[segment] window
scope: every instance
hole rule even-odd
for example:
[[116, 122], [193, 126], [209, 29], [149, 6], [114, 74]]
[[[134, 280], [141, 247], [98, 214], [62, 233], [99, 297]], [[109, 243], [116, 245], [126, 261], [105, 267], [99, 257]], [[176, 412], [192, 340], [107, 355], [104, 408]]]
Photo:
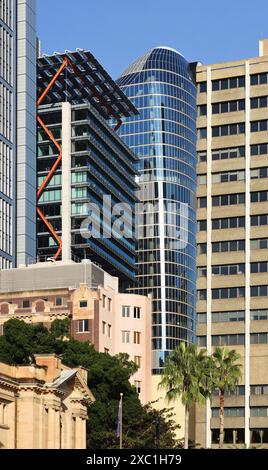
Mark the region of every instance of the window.
[[220, 183], [236, 181], [243, 181], [245, 178], [245, 171], [243, 170], [239, 170], [241, 171], [233, 171], [229, 172], [217, 173], [212, 174], [212, 183]]
[[207, 160], [207, 153], [203, 151], [201, 152], [197, 152], [197, 156], [198, 162], [203, 163], [201, 162], [206, 162]]
[[241, 100], [236, 100], [225, 102], [213, 103], [212, 106], [212, 114], [226, 113], [238, 111], [246, 109], [245, 108], [245, 100], [243, 99], [239, 99]]
[[207, 247], [206, 243], [200, 243], [202, 244], [198, 244], [197, 247], [197, 254], [199, 255], [206, 254], [207, 252]]
[[197, 270], [198, 277], [206, 277], [207, 275], [207, 268], [205, 267], [199, 267]]
[[266, 202], [268, 199], [268, 191], [258, 191], [254, 192], [251, 192], [251, 201], [252, 203], [261, 202]]
[[255, 144], [250, 146], [251, 150], [251, 156], [262, 155], [267, 155], [268, 151], [268, 145], [267, 143], [264, 143], [260, 144]]
[[201, 139], [206, 139], [207, 137], [207, 128], [203, 127], [205, 128], [199, 128], [198, 131], [198, 138]]
[[197, 342], [199, 347], [206, 347], [207, 341], [207, 340], [206, 336], [198, 336], [197, 338]]
[[104, 348], [104, 352], [105, 354], [109, 354], [109, 349], [108, 348]]
[[134, 356], [134, 360], [135, 364], [139, 367], [141, 367], [141, 356]]
[[242, 217], [235, 217], [219, 219], [212, 219], [212, 228], [213, 230], [226, 229], [237, 228], [244, 227], [245, 225], [245, 217], [241, 216]]
[[30, 301], [28, 300], [23, 300], [23, 304], [22, 307], [25, 308], [29, 308], [30, 306]]
[[251, 239], [250, 242], [250, 246], [251, 250], [260, 249], [267, 249], [268, 247], [268, 238], [262, 238], [260, 239]]
[[102, 297], [102, 306], [105, 310], [106, 306], [106, 295], [103, 294]]
[[134, 344], [140, 344], [141, 338], [141, 333], [136, 331], [134, 331]]
[[77, 325], [77, 331], [78, 333], [82, 333], [89, 332], [89, 321], [88, 319], [84, 319], [82, 320], [78, 320]]
[[198, 108], [198, 116], [206, 116], [207, 112], [207, 105], [199, 105]]
[[198, 84], [198, 88], [200, 94], [201, 93], [207, 92], [207, 82], [203, 81], [205, 82], [201, 82]]
[[227, 335], [213, 335], [212, 338], [212, 346], [217, 346], [236, 345], [244, 345], [244, 334], [231, 334]]
[[200, 301], [208, 299], [207, 298], [207, 291], [204, 289], [200, 289], [202, 290], [198, 290], [197, 293], [197, 299], [200, 300]]
[[197, 199], [198, 207], [199, 208], [206, 208], [207, 206], [207, 198], [205, 197], [201, 197]]
[[[244, 417], [244, 411], [245, 411], [244, 407], [225, 407], [224, 410], [224, 416], [227, 417]], [[220, 408], [212, 408], [212, 417], [219, 417], [220, 413]]]
[[214, 80], [212, 82], [212, 91], [224, 90], [234, 88], [244, 87], [245, 85], [245, 78], [244, 76], [240, 76], [238, 77], [234, 77], [222, 79]]
[[130, 331], [122, 331], [122, 343], [130, 343]]
[[267, 82], [267, 73], [261, 73], [259, 74], [252, 74], [250, 77], [250, 81], [251, 85], [255, 85], [266, 84]]
[[[239, 429], [225, 429], [224, 432], [224, 443], [235, 444], [240, 444], [245, 442], [245, 430], [241, 428]], [[217, 444], [219, 443], [219, 429], [214, 429], [211, 431], [212, 435], [212, 443]]]
[[255, 168], [250, 170], [250, 173], [251, 179], [267, 178], [268, 170], [268, 168], [267, 167], [263, 167], [261, 168]]
[[197, 222], [197, 230], [200, 231], [206, 231], [207, 227], [207, 221], [205, 220], [201, 220]]
[[134, 381], [134, 385], [138, 394], [142, 393], [141, 392], [141, 381]]
[[266, 262], [252, 262], [251, 265], [251, 273], [267, 273], [268, 271], [268, 263]]
[[84, 301], [80, 301], [79, 304], [80, 308], [87, 308], [87, 301], [83, 300]]
[[245, 319], [245, 311], [224, 311], [220, 312], [212, 312], [212, 322], [214, 323], [229, 322], [244, 321]]
[[251, 344], [267, 344], [268, 342], [268, 333], [251, 333], [250, 336], [250, 340]]
[[141, 307], [134, 307], [134, 318], [139, 319], [140, 319]]
[[207, 314], [205, 313], [199, 313], [201, 314], [197, 314], [197, 323], [200, 324], [205, 324], [207, 321]]
[[109, 338], [111, 338], [111, 334], [112, 326], [109, 324], [107, 324], [107, 334]]
[[268, 395], [268, 386], [267, 384], [265, 385], [251, 385], [251, 390], [250, 394], [253, 395]]
[[240, 298], [245, 297], [245, 288], [243, 287], [232, 287], [228, 288], [218, 288], [212, 289], [212, 299], [219, 299], [236, 298]]
[[253, 109], [267, 107], [268, 96], [262, 96], [262, 97], [258, 97], [252, 98], [250, 99], [251, 103], [251, 108]]
[[268, 216], [266, 215], [253, 215], [255, 216], [251, 216], [251, 226], [258, 226], [267, 225], [268, 220]]
[[268, 318], [268, 310], [264, 309], [260, 309], [256, 310], [251, 310], [250, 315], [251, 320], [267, 320]]
[[233, 194], [216, 196], [212, 196], [212, 206], [220, 206], [231, 205], [244, 204], [245, 202], [245, 195], [244, 193], [240, 193], [238, 194]]
[[216, 265], [212, 266], [212, 275], [233, 275], [244, 274], [245, 272], [245, 264], [232, 264], [228, 265]]
[[199, 185], [203, 185], [207, 184], [207, 177], [204, 173], [204, 175], [198, 175], [197, 177], [198, 183]]
[[260, 120], [258, 121], [252, 121], [251, 124], [251, 132], [258, 132], [267, 131], [268, 120]]
[[217, 126], [213, 126], [212, 129], [212, 137], [220, 137], [224, 136], [233, 135], [244, 134], [245, 132], [245, 123], [238, 123], [234, 124], [225, 125]]
[[268, 408], [266, 407], [251, 407], [250, 412], [250, 416], [255, 417], [267, 417], [268, 415]]
[[60, 297], [56, 297], [55, 301], [55, 305], [57, 306], [61, 306], [62, 304], [62, 298]]
[[104, 321], [102, 321], [102, 334], [105, 335], [106, 331], [106, 322]]
[[109, 299], [108, 297], [108, 311], [111, 311], [111, 302], [112, 302], [110, 297]]
[[240, 147], [228, 148], [223, 149], [215, 150], [212, 151], [212, 160], [219, 160], [235, 158], [240, 158], [245, 156], [245, 147], [243, 146]]
[[245, 240], [234, 240], [234, 241], [214, 242], [212, 244], [212, 252], [220, 252], [239, 251], [244, 251], [245, 249]]
[[130, 306], [122, 306], [122, 317], [130, 317]]

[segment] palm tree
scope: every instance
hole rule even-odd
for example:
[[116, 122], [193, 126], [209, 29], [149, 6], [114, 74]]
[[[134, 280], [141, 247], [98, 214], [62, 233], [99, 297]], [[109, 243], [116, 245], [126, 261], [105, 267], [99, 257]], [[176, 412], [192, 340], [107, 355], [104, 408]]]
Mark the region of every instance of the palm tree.
[[237, 362], [240, 358], [240, 355], [234, 350], [229, 350], [225, 348], [216, 347], [212, 357], [214, 364], [214, 389], [219, 390], [220, 414], [220, 425], [219, 448], [222, 449], [223, 447], [224, 433], [224, 413], [225, 397], [225, 393], [229, 391], [233, 391], [238, 384], [241, 377], [241, 364], [237, 364]]
[[184, 448], [188, 450], [189, 434], [189, 411], [191, 406], [195, 403], [204, 401], [209, 394], [209, 389], [208, 384], [211, 382], [208, 380], [209, 374], [207, 374], [212, 368], [208, 366], [211, 360], [207, 355], [205, 349], [198, 351], [197, 346], [192, 344], [188, 346], [183, 342], [167, 357], [162, 375], [162, 379], [158, 387], [167, 390], [166, 396], [169, 402], [180, 397], [185, 409], [185, 425]]

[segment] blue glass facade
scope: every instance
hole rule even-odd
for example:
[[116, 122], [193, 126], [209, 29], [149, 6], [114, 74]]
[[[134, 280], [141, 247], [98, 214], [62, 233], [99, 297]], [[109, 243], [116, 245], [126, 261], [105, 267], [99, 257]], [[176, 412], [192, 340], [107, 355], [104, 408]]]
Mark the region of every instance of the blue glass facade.
[[122, 74], [117, 83], [139, 111], [139, 115], [124, 118], [119, 133], [121, 137], [139, 158], [138, 163], [140, 189], [138, 193], [139, 198], [144, 204], [139, 209], [137, 251], [137, 285], [135, 292], [141, 294], [153, 293], [153, 327], [152, 338], [153, 358], [153, 373], [160, 373], [166, 354], [177, 346], [180, 341], [193, 342], [195, 337], [196, 242], [196, 90], [188, 63], [175, 49], [160, 47], [151, 50], [137, 60]]

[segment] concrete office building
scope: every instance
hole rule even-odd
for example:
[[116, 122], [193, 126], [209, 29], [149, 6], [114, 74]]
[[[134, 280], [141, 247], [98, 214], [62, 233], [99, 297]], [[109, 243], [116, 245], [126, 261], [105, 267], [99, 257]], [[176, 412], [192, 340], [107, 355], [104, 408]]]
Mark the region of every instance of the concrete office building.
[[[37, 233], [38, 255], [41, 260], [51, 256], [55, 259], [69, 260], [75, 255], [77, 259], [88, 258], [101, 265], [108, 273], [119, 277], [122, 286], [127, 285], [135, 280], [135, 263], [134, 208], [136, 200], [135, 163], [136, 157], [110, 126], [108, 120], [112, 117], [116, 120], [118, 129], [122, 118], [137, 114], [136, 109], [91, 53], [87, 51], [78, 50], [50, 56], [42, 56], [38, 61], [38, 154], [37, 163], [38, 185], [38, 218]], [[129, 209], [125, 211], [125, 231], [121, 236], [119, 224], [115, 226], [116, 216], [121, 213], [116, 211], [116, 204], [124, 204]], [[91, 213], [92, 236], [87, 238], [82, 237], [80, 229], [82, 223]], [[88, 202], [95, 205], [97, 212], [88, 206]], [[110, 203], [105, 206], [104, 198], [110, 198]]]
[[[226, 346], [230, 349], [236, 349], [241, 355], [243, 377], [235, 393], [226, 398], [225, 421], [225, 444], [268, 445], [268, 215], [268, 39], [260, 41], [259, 57], [197, 67], [196, 76], [198, 91], [197, 99], [198, 111], [197, 125], [198, 129], [197, 151], [198, 155], [198, 207], [197, 212], [198, 226], [197, 245], [198, 249], [197, 262], [198, 268], [197, 327], [198, 343], [212, 352], [215, 346]], [[218, 446], [219, 430], [219, 398], [214, 396], [211, 406], [197, 410], [195, 441], [206, 447]]]
[[2, 0], [0, 6], [0, 155], [1, 159], [0, 170], [0, 268], [8, 268], [19, 263], [24, 263], [36, 256], [36, 158], [36, 107], [35, 103], [36, 85], [36, 44], [35, 21], [35, 0]]
[[139, 295], [120, 293], [118, 289], [118, 279], [110, 275], [88, 260], [81, 263], [59, 261], [55, 263], [38, 263], [34, 265], [0, 272], [0, 334], [3, 334], [3, 326], [6, 321], [13, 318], [20, 319], [28, 323], [42, 323], [49, 328], [54, 320], [69, 318], [71, 336], [80, 341], [88, 341], [93, 344], [96, 350], [114, 355], [125, 352], [140, 367], [131, 378], [131, 382], [136, 388], [143, 405], [151, 400], [151, 298]]

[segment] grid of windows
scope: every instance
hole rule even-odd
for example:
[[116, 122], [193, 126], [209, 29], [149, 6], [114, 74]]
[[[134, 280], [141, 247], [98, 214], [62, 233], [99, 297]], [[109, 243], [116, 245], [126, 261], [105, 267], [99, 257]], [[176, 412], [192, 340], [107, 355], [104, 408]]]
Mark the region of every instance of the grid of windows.
[[268, 145], [267, 143], [264, 143], [260, 144], [255, 144], [250, 146], [251, 152], [251, 156], [262, 155], [266, 155], [268, 152]]
[[244, 98], [239, 100], [225, 101], [224, 102], [214, 103], [212, 105], [212, 114], [215, 114], [228, 113], [243, 110], [245, 109], [245, 102]]
[[267, 82], [267, 73], [259, 73], [257, 74], [252, 74], [250, 77], [250, 81], [251, 85], [259, 85], [266, 84]]
[[212, 289], [212, 299], [221, 299], [236, 298], [240, 298], [245, 297], [245, 288], [243, 287], [231, 287], [227, 288], [218, 288]]
[[215, 80], [212, 81], [212, 91], [224, 90], [229, 89], [243, 87], [245, 86], [245, 78], [244, 76], [240, 76], [238, 77], [234, 77], [221, 79]]
[[213, 230], [226, 229], [237, 228], [241, 228], [245, 227], [245, 219], [244, 215], [239, 217], [235, 217], [216, 219], [212, 219], [212, 228]]
[[245, 195], [244, 193], [240, 193], [238, 194], [233, 194], [216, 196], [212, 196], [212, 206], [222, 206], [231, 205], [244, 204], [245, 202]]
[[[176, 52], [163, 48], [156, 48], [132, 65], [117, 82], [139, 111], [139, 115], [125, 120], [119, 130], [119, 134], [139, 158], [137, 166], [140, 172], [141, 198], [143, 202], [157, 202], [163, 187], [164, 204], [170, 201], [187, 203], [189, 210], [187, 221], [183, 216], [178, 217], [175, 224], [179, 231], [184, 221], [188, 227], [185, 234], [189, 241], [184, 251], [175, 249], [171, 239], [166, 238], [168, 218], [164, 216], [164, 220], [155, 218], [149, 224], [139, 222], [141, 236], [138, 240], [138, 261], [137, 266], [139, 287], [135, 288], [134, 292], [145, 295], [150, 291], [153, 295], [153, 372], [159, 373], [168, 350], [172, 349], [182, 340], [189, 342], [194, 340], [194, 297], [196, 269], [196, 247], [195, 240], [196, 224], [195, 220], [196, 202], [195, 198], [196, 180], [195, 166], [196, 162], [195, 144], [196, 136], [196, 89], [189, 72], [189, 67], [186, 61]], [[182, 316], [185, 320], [183, 327], [166, 329], [166, 317], [172, 313], [179, 325]], [[146, 236], [148, 224], [150, 225], [150, 236]], [[152, 211], [146, 210], [145, 217], [149, 216]], [[160, 223], [164, 228], [164, 234], [159, 228]], [[151, 195], [148, 190], [148, 182], [152, 191]], [[167, 260], [163, 265], [159, 259]], [[166, 311], [164, 316], [162, 309], [164, 305]], [[181, 213], [179, 205], [177, 213]], [[167, 332], [163, 339], [163, 331]], [[163, 135], [165, 142], [163, 146]]]
[[234, 123], [236, 124], [232, 124], [217, 126], [213, 126], [212, 129], [212, 137], [219, 137], [231, 135], [235, 135], [244, 134], [245, 132], [245, 123]]
[[214, 173], [212, 176], [212, 183], [219, 183], [236, 181], [240, 181], [245, 179], [245, 171], [243, 170], [235, 170], [237, 171], [233, 171], [218, 173]]
[[245, 338], [245, 334], [231, 334], [227, 335], [212, 335], [212, 346], [218, 346], [237, 345], [244, 345]]
[[244, 251], [245, 249], [245, 240], [233, 240], [231, 241], [213, 242], [212, 245], [212, 252], [225, 252], [240, 251]]
[[250, 242], [250, 246], [251, 250], [262, 249], [268, 249], [268, 238], [262, 238], [258, 239], [251, 239]]

